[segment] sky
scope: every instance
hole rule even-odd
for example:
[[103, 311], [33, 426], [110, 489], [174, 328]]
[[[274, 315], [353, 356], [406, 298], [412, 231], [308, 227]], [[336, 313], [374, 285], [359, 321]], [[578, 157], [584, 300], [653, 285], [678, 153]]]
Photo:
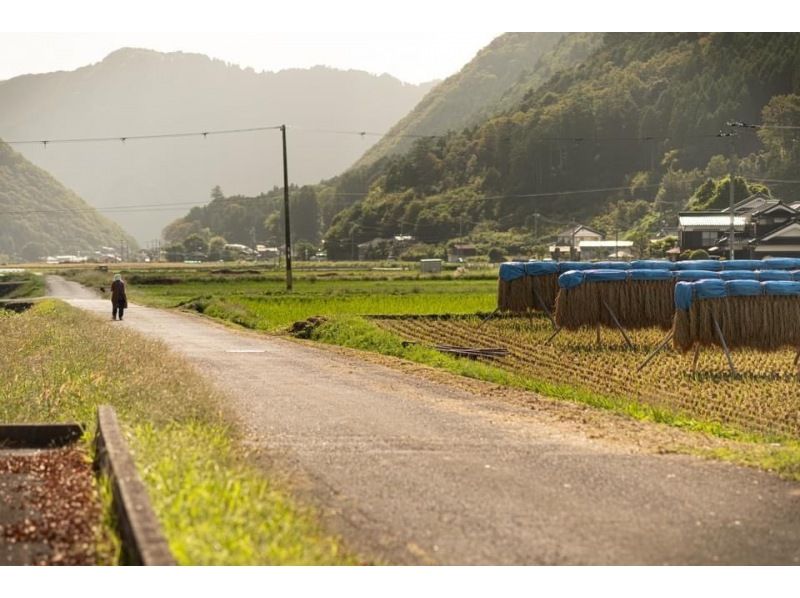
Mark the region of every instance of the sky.
[[272, 2], [253, 0], [29, 0], [4, 3], [0, 37], [0, 81], [21, 74], [73, 69], [102, 60], [109, 52], [124, 46], [143, 47], [163, 51], [198, 52], [258, 71], [324, 65], [344, 69], [358, 69], [378, 74], [385, 72], [413, 84], [446, 77], [456, 72], [501, 31], [660, 31], [727, 30], [772, 31], [795, 27], [785, 0], [759, 0], [757, 11], [750, 0], [728, 0], [724, 12], [712, 3], [699, 3], [695, 0], [671, 0], [669, 11], [644, 10], [641, 0], [571, 0], [567, 2], [523, 2], [519, 0], [407, 0], [400, 2], [357, 0], [304, 0], [300, 2]]
[[330, 32], [312, 33], [172, 33], [166, 32], [144, 33], [0, 33], [0, 56], [7, 57], [0, 62], [0, 81], [24, 74], [69, 70], [100, 61], [111, 52], [121, 47], [142, 47], [166, 52], [173, 51], [196, 52], [259, 71], [275, 71], [288, 68], [304, 68], [321, 65], [344, 69], [357, 69], [377, 74], [388, 73], [405, 82], [416, 84], [446, 77], [455, 73], [499, 33], [481, 32], [456, 32], [443, 35], [437, 32], [402, 33], [398, 32]]

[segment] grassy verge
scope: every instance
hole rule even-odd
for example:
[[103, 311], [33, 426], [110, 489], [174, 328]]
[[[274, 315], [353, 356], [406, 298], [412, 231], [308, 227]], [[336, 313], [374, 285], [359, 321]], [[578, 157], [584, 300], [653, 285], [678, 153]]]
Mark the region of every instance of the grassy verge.
[[274, 486], [261, 473], [247, 466], [236, 446], [235, 433], [225, 422], [220, 400], [184, 361], [170, 354], [162, 344], [147, 340], [129, 331], [116, 328], [56, 301], [43, 301], [24, 314], [0, 316], [0, 335], [5, 341], [0, 356], [0, 397], [0, 422], [76, 420], [94, 424], [97, 404], [112, 404], [118, 412], [171, 547], [181, 564], [333, 564], [353, 562], [343, 553], [336, 540], [322, 533], [310, 512], [293, 503], [288, 493]]
[[534, 377], [512, 372], [490, 364], [457, 358], [421, 345], [403, 346], [401, 339], [393, 333], [383, 330], [371, 322], [359, 317], [340, 317], [324, 323], [312, 332], [311, 338], [318, 341], [397, 357], [439, 368], [458, 375], [535, 392], [548, 397], [581, 403], [623, 414], [638, 420], [662, 423], [688, 430], [748, 444], [741, 450], [731, 448], [702, 451], [705, 456], [769, 470], [791, 479], [800, 480], [800, 441], [795, 439], [751, 433], [715, 422], [704, 421], [673, 410], [662, 409], [619, 396], [601, 394], [573, 384], [554, 383]]
[[15, 273], [0, 274], [0, 299], [19, 299], [35, 297], [41, 297], [44, 293], [44, 280], [43, 276], [27, 272]]

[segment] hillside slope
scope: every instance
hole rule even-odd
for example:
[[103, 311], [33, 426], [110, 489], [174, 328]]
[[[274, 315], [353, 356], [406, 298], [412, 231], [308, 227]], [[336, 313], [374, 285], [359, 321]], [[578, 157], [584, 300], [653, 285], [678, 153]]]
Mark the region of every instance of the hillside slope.
[[102, 246], [119, 247], [121, 240], [134, 249], [136, 243], [120, 226], [98, 213], [77, 195], [60, 183], [47, 172], [35, 166], [0, 140], [0, 254], [27, 260], [34, 260], [48, 254], [72, 254], [82, 251], [98, 250]]
[[[552, 66], [552, 55], [557, 52], [566, 59], [566, 47], [572, 48], [576, 56], [581, 53], [576, 44], [577, 39], [568, 35], [569, 43], [562, 43], [565, 33], [506, 33], [496, 38], [457, 73], [435, 86], [410, 113], [400, 120], [381, 141], [367, 151], [363, 157], [355, 164], [356, 168], [368, 165], [386, 156], [406, 150], [411, 146], [412, 138], [403, 136], [433, 135], [464, 128], [482, 120], [502, 107], [500, 103], [511, 87], [527, 90], [550, 77]], [[592, 39], [585, 34], [578, 34], [590, 46]]]
[[[704, 175], [726, 170], [729, 141], [715, 136], [729, 119], [753, 122], [791, 110], [794, 102], [784, 96], [800, 92], [800, 34], [737, 33], [733, 34], [606, 34], [600, 47], [579, 65], [556, 72], [546, 83], [520, 96], [500, 114], [439, 139], [419, 139], [405, 154], [384, 160], [376, 177], [373, 173], [368, 196], [338, 216], [327, 234], [329, 254], [345, 253], [352, 243], [405, 232], [429, 243], [439, 243], [478, 227], [482, 230], [532, 230], [541, 217], [542, 231], [554, 230], [574, 219], [589, 220], [615, 208], [610, 201], [635, 202], [646, 227], [665, 226]], [[734, 143], [748, 168], [758, 168], [764, 136], [743, 133]], [[621, 187], [628, 190], [561, 195], [564, 191]], [[613, 224], [624, 232], [631, 222]]]
[[[260, 73], [196, 54], [168, 53], [126, 48], [112, 53], [101, 62], [72, 71], [18, 77], [0, 83], [0, 135], [6, 139], [40, 139], [148, 134], [181, 131], [199, 131], [285, 124], [296, 127], [288, 132], [289, 174], [294, 183], [309, 183], [333, 176], [352, 164], [369, 146], [373, 139], [314, 130], [386, 131], [425, 95], [431, 85], [408, 85], [390, 76], [320, 67]], [[82, 144], [19, 147], [26, 157], [71, 187], [95, 207], [162, 203], [173, 204], [202, 200], [216, 184], [233, 193], [255, 194], [282, 181], [280, 134], [276, 130], [246, 134], [114, 143]], [[186, 210], [185, 206], [151, 213], [120, 213], [120, 221], [143, 242], [156, 237], [165, 223]]]

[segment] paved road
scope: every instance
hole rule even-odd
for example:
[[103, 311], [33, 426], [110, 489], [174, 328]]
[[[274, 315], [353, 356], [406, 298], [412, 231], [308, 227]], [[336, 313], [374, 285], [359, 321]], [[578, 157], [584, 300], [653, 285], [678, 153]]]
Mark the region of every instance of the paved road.
[[[305, 491], [322, 510], [326, 524], [363, 555], [396, 563], [501, 564], [685, 564], [718, 563], [761, 564], [800, 563], [800, 484], [786, 482], [763, 472], [685, 456], [644, 454], [548, 427], [532, 411], [328, 351], [285, 340], [240, 333], [183, 313], [132, 306], [121, 324], [167, 343], [224, 391], [243, 425], [276, 462], [300, 474]], [[52, 294], [109, 319], [110, 304], [75, 284], [51, 277], [48, 284]]]

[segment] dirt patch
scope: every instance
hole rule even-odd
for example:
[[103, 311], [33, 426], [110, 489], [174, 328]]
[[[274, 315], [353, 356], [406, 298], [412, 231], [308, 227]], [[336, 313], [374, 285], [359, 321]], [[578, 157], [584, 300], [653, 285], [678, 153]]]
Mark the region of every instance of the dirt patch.
[[98, 546], [102, 508], [96, 489], [90, 464], [84, 452], [76, 448], [71, 448], [30, 451], [0, 451], [0, 556], [5, 556], [8, 564], [61, 565], [91, 565], [99, 562]]
[[315, 329], [327, 321], [327, 318], [320, 316], [313, 316], [301, 321], [294, 322], [288, 330], [289, 333], [296, 338], [306, 339], [310, 339], [312, 334]]

